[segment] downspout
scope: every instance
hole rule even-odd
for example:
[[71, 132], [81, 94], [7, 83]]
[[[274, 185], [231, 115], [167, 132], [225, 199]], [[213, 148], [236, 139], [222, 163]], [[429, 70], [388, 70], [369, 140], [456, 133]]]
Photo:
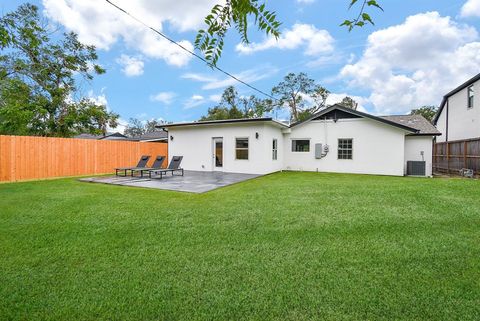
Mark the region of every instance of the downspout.
[[446, 101], [446, 129], [445, 133], [446, 135], [445, 140], [446, 138], [446, 142], [448, 142], [448, 136], [449, 120], [449, 99], [447, 96]]

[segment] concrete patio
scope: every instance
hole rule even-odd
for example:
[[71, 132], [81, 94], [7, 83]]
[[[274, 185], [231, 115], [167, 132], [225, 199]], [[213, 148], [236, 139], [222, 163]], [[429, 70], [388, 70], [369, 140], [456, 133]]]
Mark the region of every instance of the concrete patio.
[[169, 175], [162, 178], [155, 178], [125, 177], [112, 176], [104, 177], [81, 178], [80, 181], [86, 182], [138, 187], [177, 191], [197, 193], [202, 193], [257, 177], [262, 176], [260, 175], [233, 173], [213, 172], [185, 171], [184, 176], [173, 176]]

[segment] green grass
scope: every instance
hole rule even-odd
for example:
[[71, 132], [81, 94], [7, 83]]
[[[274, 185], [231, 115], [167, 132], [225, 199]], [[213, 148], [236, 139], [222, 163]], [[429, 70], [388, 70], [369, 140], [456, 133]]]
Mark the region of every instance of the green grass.
[[424, 179], [313, 173], [278, 173], [199, 195], [164, 191], [83, 183], [70, 179], [0, 185], [0, 320], [315, 320], [472, 320], [480, 318], [480, 181], [449, 179]]

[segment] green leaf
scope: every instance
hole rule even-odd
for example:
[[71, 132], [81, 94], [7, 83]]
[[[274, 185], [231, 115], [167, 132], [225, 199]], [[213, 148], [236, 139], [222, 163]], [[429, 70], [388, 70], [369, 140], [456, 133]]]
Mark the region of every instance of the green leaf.
[[374, 23], [371, 18], [369, 14], [367, 13], [362, 13], [362, 19], [365, 21], [367, 21], [373, 25], [374, 25]]
[[350, 8], [359, 0], [352, 0], [349, 6], [349, 8]]
[[368, 6], [373, 6], [378, 8], [383, 11], [384, 11], [382, 7], [380, 6], [376, 0], [369, 0], [367, 3]]

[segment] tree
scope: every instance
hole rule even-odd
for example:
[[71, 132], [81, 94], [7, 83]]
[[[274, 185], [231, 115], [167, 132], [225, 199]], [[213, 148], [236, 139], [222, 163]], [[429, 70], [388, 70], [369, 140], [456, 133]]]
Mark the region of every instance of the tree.
[[358, 106], [358, 103], [352, 98], [348, 96], [347, 96], [342, 99], [342, 100], [339, 104], [345, 107], [350, 108], [356, 110]]
[[253, 118], [262, 117], [273, 109], [271, 107], [272, 104], [267, 101], [259, 99], [253, 95], [246, 97], [240, 97], [234, 86], [229, 86], [224, 91], [220, 102], [217, 106], [208, 109], [207, 115], [201, 117], [200, 121], [215, 120], [232, 119]]
[[23, 4], [15, 11], [0, 18], [0, 46], [2, 50], [0, 57], [0, 134], [14, 134], [69, 137], [82, 132], [97, 134], [106, 133], [107, 126], [116, 127], [118, 115], [108, 111], [105, 106], [96, 103], [91, 99], [86, 98], [72, 99], [78, 95], [78, 81], [82, 79], [88, 81], [93, 79], [94, 75], [102, 74], [106, 71], [94, 62], [98, 58], [94, 47], [85, 45], [79, 42], [75, 33], [56, 34], [47, 28], [40, 19], [37, 6], [29, 4]]
[[145, 129], [145, 133], [148, 133], [158, 131], [157, 125], [158, 126], [168, 123], [166, 121], [153, 119], [151, 120], [147, 120], [144, 127]]
[[[228, 31], [233, 25], [239, 34], [242, 43], [249, 44], [248, 31], [248, 23], [253, 17], [253, 22], [259, 31], [265, 32], [267, 36], [279, 37], [281, 23], [277, 20], [276, 13], [266, 9], [265, 1], [251, 0], [227, 0], [225, 4], [218, 4], [213, 7], [210, 14], [205, 18], [206, 28], [198, 31], [195, 41], [195, 47], [202, 52], [207, 63], [214, 66], [221, 55], [224, 43], [224, 39]], [[358, 14], [355, 18], [345, 20], [341, 25], [347, 27], [350, 31], [356, 27], [362, 27], [366, 24], [374, 24], [370, 14], [366, 12], [367, 8], [374, 7], [384, 11], [376, 0], [346, 0], [349, 4], [349, 9], [356, 5], [361, 5]]]
[[130, 117], [129, 122], [124, 131], [124, 135], [131, 137], [141, 136], [142, 135], [146, 133], [145, 127], [144, 125], [139, 119], [135, 118], [131, 118]]
[[272, 95], [275, 95], [279, 97], [277, 101], [272, 102], [275, 107], [280, 108], [288, 108], [290, 112], [290, 117], [292, 122], [300, 121], [306, 119], [311, 115], [326, 107], [326, 101], [330, 92], [325, 88], [315, 83], [313, 79], [308, 78], [307, 74], [302, 72], [298, 74], [290, 73], [285, 76], [283, 81], [272, 89]]
[[140, 136], [144, 134], [153, 132], [158, 131], [157, 126], [159, 126], [166, 123], [165, 121], [153, 119], [149, 120], [143, 122], [136, 118], [130, 118], [127, 126], [124, 131], [124, 134], [130, 137], [135, 137]]
[[423, 106], [421, 107], [416, 109], [412, 109], [412, 110], [410, 113], [410, 115], [421, 115], [430, 122], [432, 122], [438, 110], [439, 109], [435, 106]]

